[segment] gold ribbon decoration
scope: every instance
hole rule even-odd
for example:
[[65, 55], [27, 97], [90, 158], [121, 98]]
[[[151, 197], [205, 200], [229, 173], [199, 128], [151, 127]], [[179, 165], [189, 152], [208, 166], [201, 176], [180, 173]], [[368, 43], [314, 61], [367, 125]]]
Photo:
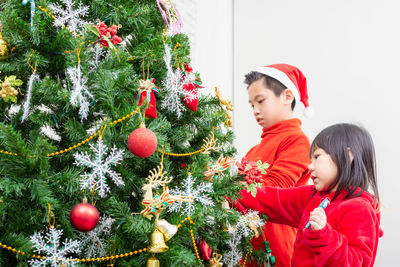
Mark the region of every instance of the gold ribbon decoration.
[[223, 266], [222, 259], [222, 255], [219, 254], [215, 252], [213, 252], [212, 257], [209, 262], [210, 263], [210, 267], [221, 267]]

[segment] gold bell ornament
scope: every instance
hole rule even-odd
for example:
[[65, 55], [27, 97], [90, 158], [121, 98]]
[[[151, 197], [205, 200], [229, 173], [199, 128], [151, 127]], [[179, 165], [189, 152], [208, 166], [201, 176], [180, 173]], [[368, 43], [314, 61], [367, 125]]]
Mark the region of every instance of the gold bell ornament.
[[2, 27], [0, 24], [0, 60], [6, 58], [10, 55], [10, 46], [8, 42], [3, 38], [2, 33]]
[[153, 254], [152, 257], [150, 257], [147, 261], [146, 267], [160, 267], [160, 262]]
[[176, 233], [178, 231], [178, 227], [175, 225], [171, 224], [167, 221], [164, 219], [160, 219], [162, 220], [156, 220], [155, 224], [155, 228], [161, 232], [164, 236], [165, 240], [166, 241], [170, 240]]
[[151, 235], [150, 237], [151, 241], [150, 247], [148, 248], [148, 252], [151, 253], [162, 253], [168, 251], [169, 247], [165, 244], [165, 238], [163, 233], [157, 229], [155, 229]]

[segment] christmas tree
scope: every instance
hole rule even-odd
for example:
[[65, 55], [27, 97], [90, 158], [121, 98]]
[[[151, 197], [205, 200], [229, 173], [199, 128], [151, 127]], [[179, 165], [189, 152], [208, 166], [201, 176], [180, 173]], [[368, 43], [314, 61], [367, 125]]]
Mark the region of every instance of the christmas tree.
[[216, 95], [202, 94], [200, 75], [191, 68], [188, 37], [181, 32], [181, 20], [178, 11], [171, 1], [141, 0], [130, 1], [100, 0], [6, 0], [1, 3], [0, 19], [2, 30], [0, 37], [0, 231], [0, 265], [65, 266], [83, 265], [104, 266], [142, 266], [160, 261], [162, 266], [192, 266], [224, 263], [235, 267], [251, 248], [248, 241], [255, 233], [249, 230], [250, 219], [225, 206], [225, 196], [235, 198], [241, 187], [234, 181], [230, 172], [235, 151], [232, 146], [233, 134], [231, 130], [231, 103], [216, 91]]

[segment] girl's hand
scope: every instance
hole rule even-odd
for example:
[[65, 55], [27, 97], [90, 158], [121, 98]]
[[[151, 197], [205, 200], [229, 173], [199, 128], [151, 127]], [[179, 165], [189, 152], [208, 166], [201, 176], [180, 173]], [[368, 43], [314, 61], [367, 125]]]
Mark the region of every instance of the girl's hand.
[[310, 225], [312, 230], [319, 230], [325, 227], [325, 226], [327, 222], [327, 218], [324, 209], [320, 208], [315, 208], [310, 214], [310, 220], [309, 218]]

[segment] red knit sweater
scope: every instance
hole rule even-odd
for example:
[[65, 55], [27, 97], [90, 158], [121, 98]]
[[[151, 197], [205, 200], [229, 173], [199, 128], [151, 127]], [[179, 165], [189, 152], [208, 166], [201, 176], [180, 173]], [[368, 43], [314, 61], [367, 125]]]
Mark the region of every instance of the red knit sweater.
[[[310, 162], [309, 155], [309, 150], [310, 144], [308, 139], [301, 128], [301, 121], [298, 119], [289, 119], [277, 123], [267, 128], [263, 129], [261, 143], [250, 149], [246, 156], [249, 160], [266, 162], [270, 165], [268, 174], [264, 176], [263, 184], [269, 186], [275, 186], [285, 188], [303, 185], [307, 183], [309, 176], [308, 166]], [[264, 228], [265, 237], [270, 243], [271, 250], [277, 261], [276, 267], [281, 267], [290, 266], [290, 262], [297, 230], [291, 227], [267, 222]], [[253, 250], [263, 250], [262, 237], [252, 239]], [[249, 266], [258, 266], [253, 262], [246, 265]]]
[[359, 197], [343, 200], [347, 192], [343, 191], [340, 195], [329, 204], [325, 210], [327, 217], [327, 224], [322, 230], [303, 229], [309, 220], [310, 214], [320, 203], [326, 197], [332, 199], [334, 192], [327, 194], [316, 192], [314, 186], [303, 186], [295, 188], [285, 189], [266, 187], [259, 189], [255, 198], [245, 190], [241, 191], [243, 198], [240, 202], [244, 207], [260, 211], [268, 216], [270, 221], [295, 227], [298, 229], [291, 266], [349, 266], [353, 267], [360, 266], [368, 267], [373, 266], [377, 251], [378, 239], [383, 235], [383, 231], [379, 228], [380, 222], [380, 214], [377, 210], [372, 196], [364, 191]]

